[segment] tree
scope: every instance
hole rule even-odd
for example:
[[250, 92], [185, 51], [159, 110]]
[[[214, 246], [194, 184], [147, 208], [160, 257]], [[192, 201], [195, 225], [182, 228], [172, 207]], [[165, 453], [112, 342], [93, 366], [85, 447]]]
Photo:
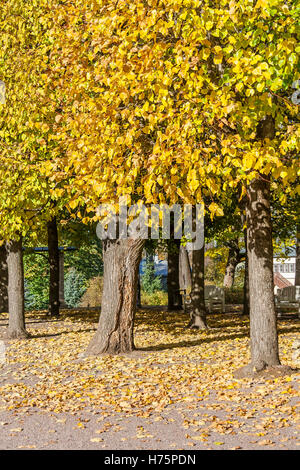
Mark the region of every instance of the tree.
[[52, 316], [59, 316], [59, 255], [58, 236], [56, 218], [54, 217], [49, 221], [47, 225], [48, 237], [48, 244], [49, 266], [50, 270], [49, 283], [49, 314]]
[[[116, 205], [120, 196], [128, 195], [131, 203], [198, 203], [209, 197], [212, 201], [207, 207], [212, 217], [223, 214], [218, 198], [235, 188], [241, 188], [241, 196], [258, 190], [253, 181], [267, 179], [283, 200], [284, 194], [299, 191], [292, 186], [298, 176], [297, 151], [299, 141], [298, 106], [289, 99], [299, 62], [299, 34], [297, 28], [299, 12], [293, 1], [260, 0], [254, 5], [252, 0], [239, 3], [220, 1], [215, 5], [177, 0], [171, 5], [166, 1], [134, 2], [129, 5], [126, 0], [95, 3], [82, 0], [79, 5], [71, 1], [61, 2], [52, 0], [45, 8], [45, 15], [34, 31], [42, 27], [45, 41], [35, 35], [30, 49], [30, 34], [26, 35], [27, 53], [19, 54], [5, 45], [5, 52], [10, 58], [4, 68], [6, 76], [16, 71], [21, 85], [17, 86], [16, 95], [22, 103], [24, 82], [30, 91], [19, 110], [13, 107], [8, 127], [15, 122], [13, 113], [17, 111], [18, 137], [16, 142], [9, 127], [10, 149], [6, 137], [1, 139], [9, 156], [13, 147], [12, 168], [19, 159], [22, 164], [32, 158], [33, 163], [29, 167], [36, 175], [28, 180], [29, 191], [39, 190], [38, 196], [53, 194], [60, 200], [68, 201], [67, 207], [86, 222], [97, 219], [97, 207], [105, 202]], [[23, 33], [15, 35], [15, 29], [19, 30], [19, 15], [9, 15], [8, 27], [5, 21], [13, 2], [7, 0], [0, 22], [13, 45], [16, 38], [23, 43]], [[275, 119], [275, 138], [261, 138], [256, 130], [270, 115]], [[133, 274], [136, 270], [118, 244], [112, 241], [110, 245], [122, 267], [126, 258]], [[45, 120], [38, 111], [45, 108], [46, 101], [39, 97], [41, 88], [51, 99], [50, 111]], [[42, 75], [19, 72], [11, 58], [26, 72], [32, 62]], [[25, 30], [30, 32], [35, 11], [26, 12]], [[116, 283], [112, 288], [122, 299], [117, 275], [113, 275]], [[255, 212], [251, 208], [247, 222], [253, 228], [252, 216]], [[133, 304], [134, 288], [130, 288], [131, 298], [124, 308]], [[44, 187], [37, 178], [39, 168], [44, 178]], [[108, 298], [112, 306], [106, 306], [107, 312], [113, 310], [113, 299]], [[37, 165], [36, 155], [43, 156], [41, 165]], [[43, 4], [37, 14], [43, 16]], [[129, 239], [126, 243], [135, 245], [134, 239]], [[46, 186], [47, 177], [52, 186]], [[5, 196], [13, 194], [6, 189]], [[41, 134], [37, 138], [36, 126]], [[51, 21], [52, 15], [59, 21]], [[103, 270], [110, 273], [109, 266]]]
[[[0, 75], [6, 86], [6, 102], [0, 108], [0, 137], [1, 147], [0, 156], [1, 160], [0, 173], [1, 190], [0, 201], [0, 229], [1, 237], [13, 251], [9, 258], [18, 261], [19, 265], [15, 272], [9, 268], [11, 274], [9, 295], [24, 296], [24, 288], [21, 289], [21, 255], [16, 255], [16, 241], [30, 233], [31, 239], [37, 239], [41, 227], [55, 216], [55, 212], [60, 210], [64, 203], [57, 200], [62, 195], [61, 190], [51, 176], [45, 174], [50, 161], [57, 150], [63, 155], [58, 129], [58, 120], [55, 112], [59, 106], [59, 87], [53, 87], [51, 92], [48, 86], [48, 72], [52, 71], [50, 82], [54, 77], [53, 72], [56, 67], [50, 59], [51, 45], [53, 41], [51, 25], [55, 22], [50, 8], [58, 2], [42, 2], [30, 5], [22, 0], [16, 2], [5, 0], [2, 5], [0, 16], [0, 22], [2, 34], [0, 40]], [[8, 312], [14, 324], [17, 310], [20, 317], [20, 332], [22, 328], [22, 322], [24, 298], [9, 299], [9, 304], [13, 310]], [[52, 200], [56, 201], [54, 210], [52, 206]], [[14, 288], [11, 284], [14, 280], [17, 284]], [[50, 62], [53, 68], [47, 67]]]
[[8, 274], [8, 295], [9, 317], [7, 335], [8, 339], [25, 338], [29, 336], [25, 328], [24, 294], [24, 276], [23, 263], [22, 240], [20, 237], [19, 240], [11, 241], [7, 244], [8, 258], [7, 256]]
[[[81, 282], [85, 287], [91, 279], [97, 276], [101, 276], [103, 272], [102, 250], [101, 243], [96, 234], [95, 224], [89, 225], [76, 220], [69, 220], [69, 215], [65, 212], [58, 215], [59, 224], [57, 224], [59, 243], [60, 247], [64, 249], [64, 270], [66, 274], [65, 279], [65, 294], [68, 302], [71, 306], [83, 294]], [[48, 251], [38, 252], [34, 251], [33, 247], [47, 245], [48, 232], [45, 226], [41, 228], [37, 241], [31, 239], [30, 234], [24, 238], [24, 245], [26, 249], [24, 252], [24, 271], [26, 284], [25, 309], [49, 309], [49, 269], [50, 271]], [[78, 286], [79, 292], [75, 292], [71, 293], [73, 280]], [[73, 271], [80, 274], [80, 280], [74, 281], [77, 275]], [[66, 251], [66, 247], [72, 248]]]
[[191, 274], [191, 269], [188, 251], [187, 250], [185, 246], [181, 245], [180, 247], [179, 260], [179, 279], [180, 289], [185, 291], [191, 288], [192, 281]]
[[273, 267], [273, 252], [271, 230], [271, 222], [269, 202], [269, 181], [258, 178], [250, 183], [248, 192], [250, 200], [247, 205], [247, 239], [249, 270], [250, 314], [251, 342], [251, 363], [239, 373], [241, 374], [256, 371], [260, 371], [268, 367], [279, 366], [279, 362], [275, 307], [274, 300]]
[[192, 274], [191, 299], [191, 318], [190, 327], [198, 329], [207, 329], [206, 315], [206, 311], [204, 289], [204, 266], [205, 248], [203, 244], [202, 249], [192, 250]]
[[[237, 372], [238, 376], [248, 375], [254, 372], [259, 372], [270, 367], [276, 367], [280, 365], [279, 356], [275, 306], [274, 295], [272, 230], [270, 204], [270, 179], [265, 175], [259, 175], [250, 182], [247, 193], [246, 219], [247, 223], [247, 247], [250, 302], [250, 318], [251, 362]], [[275, 133], [275, 120], [269, 116], [260, 123], [257, 130], [257, 137], [263, 139], [274, 139]]]
[[97, 330], [85, 353], [86, 355], [107, 353], [112, 354], [130, 352], [134, 350], [133, 327], [137, 301], [137, 281], [138, 271], [144, 244], [144, 239], [130, 239], [108, 240], [103, 241], [104, 279], [101, 310], [101, 313]]
[[[75, 207], [82, 197], [91, 208], [103, 201], [115, 202], [120, 195], [129, 194], [134, 202], [140, 198], [146, 203], [166, 202], [173, 203], [177, 201], [193, 203], [202, 201], [204, 196], [215, 198], [233, 188], [242, 187], [241, 196], [245, 195], [248, 187], [249, 197], [256, 191], [262, 191], [265, 198], [270, 194], [257, 187], [256, 180], [276, 182], [281, 191], [290, 191], [297, 174], [296, 153], [299, 131], [296, 120], [297, 108], [288, 98], [299, 62], [297, 54], [298, 41], [296, 28], [298, 12], [293, 2], [247, 1], [242, 4], [222, 2], [216, 6], [206, 4], [188, 5], [179, 0], [173, 6], [160, 1], [150, 5], [137, 1], [129, 10], [127, 2], [109, 3], [102, 9], [91, 12], [86, 4], [79, 15], [72, 6], [72, 25], [67, 18], [68, 36], [63, 39], [69, 45], [62, 52], [63, 60], [74, 61], [74, 66], [68, 67], [66, 79], [70, 85], [68, 90], [69, 96], [76, 96], [77, 103], [70, 115], [70, 134], [73, 140], [69, 154], [67, 168], [75, 168], [75, 174], [72, 187]], [[256, 128], [268, 116], [276, 116], [274, 138], [257, 138]], [[258, 235], [252, 217], [257, 215], [252, 207], [248, 212], [248, 250]], [[221, 212], [219, 204], [214, 201], [208, 206], [212, 216]], [[272, 305], [271, 283], [267, 281], [263, 288]], [[264, 312], [264, 296], [259, 296], [262, 315], [268, 317]], [[265, 209], [269, 221], [269, 204], [265, 200]], [[79, 97], [77, 89], [81, 86], [83, 91]], [[266, 281], [270, 271], [261, 277]], [[56, 47], [64, 49], [60, 40]], [[265, 235], [270, 237], [271, 231], [265, 230]], [[269, 250], [270, 238], [265, 243]], [[84, 31], [79, 28], [84, 22]]]
[[240, 261], [240, 254], [239, 239], [235, 238], [228, 243], [229, 247], [228, 259], [227, 260], [225, 272], [224, 281], [223, 283], [224, 287], [229, 288], [233, 287], [236, 268]]
[[175, 240], [172, 238], [167, 242], [168, 250], [168, 272], [167, 279], [168, 301], [168, 310], [182, 310], [182, 299], [180, 291], [179, 272], [179, 262], [180, 244], [180, 240]]

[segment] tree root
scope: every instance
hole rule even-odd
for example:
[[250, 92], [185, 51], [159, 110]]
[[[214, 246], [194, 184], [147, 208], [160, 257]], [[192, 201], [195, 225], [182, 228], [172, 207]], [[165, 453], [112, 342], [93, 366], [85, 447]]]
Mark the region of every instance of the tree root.
[[299, 371], [298, 369], [293, 369], [289, 366], [283, 365], [278, 364], [278, 365], [269, 366], [266, 364], [262, 364], [258, 366], [255, 366], [251, 363], [241, 368], [240, 368], [233, 373], [234, 377], [239, 379], [246, 378], [269, 378], [290, 375]]
[[9, 340], [20, 339], [27, 339], [31, 338], [31, 335], [25, 330], [14, 330], [12, 331], [8, 330], [5, 335], [5, 339]]

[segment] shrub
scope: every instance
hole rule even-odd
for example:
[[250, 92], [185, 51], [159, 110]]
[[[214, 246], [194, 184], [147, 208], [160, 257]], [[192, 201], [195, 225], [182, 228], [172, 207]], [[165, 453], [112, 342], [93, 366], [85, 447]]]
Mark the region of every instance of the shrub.
[[66, 304], [71, 307], [77, 307], [81, 299], [87, 288], [86, 281], [82, 274], [78, 272], [75, 268], [71, 268], [65, 275], [65, 283], [64, 287], [65, 299]]
[[161, 290], [161, 276], [156, 276], [155, 271], [154, 261], [151, 259], [147, 259], [145, 268], [144, 272], [141, 277], [141, 286], [146, 293], [151, 294], [152, 294], [157, 291]]
[[168, 303], [168, 296], [166, 292], [162, 291], [157, 291], [153, 293], [148, 293], [143, 290], [141, 290], [141, 304], [144, 305], [167, 305]]
[[243, 304], [243, 288], [238, 287], [234, 287], [232, 288], [225, 288], [225, 300], [226, 304]]
[[101, 304], [102, 296], [103, 280], [102, 276], [96, 276], [90, 280], [86, 290], [81, 300], [79, 305], [82, 307], [99, 307]]
[[25, 292], [25, 309], [47, 309], [49, 302], [49, 276], [47, 260], [43, 257], [30, 254], [31, 255], [24, 256], [25, 284], [24, 282]]

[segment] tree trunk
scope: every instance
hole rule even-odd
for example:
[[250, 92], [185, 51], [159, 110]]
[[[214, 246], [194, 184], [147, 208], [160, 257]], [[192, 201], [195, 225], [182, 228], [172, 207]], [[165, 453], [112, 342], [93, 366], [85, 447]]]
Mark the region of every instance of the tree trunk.
[[180, 240], [169, 239], [168, 244], [168, 274], [167, 278], [168, 298], [168, 309], [169, 311], [182, 309], [182, 300], [180, 292], [179, 275], [179, 260], [180, 244]]
[[180, 246], [179, 261], [179, 279], [180, 289], [182, 290], [186, 290], [190, 288], [191, 288], [192, 283], [192, 279], [190, 263], [188, 254], [187, 250], [184, 246]]
[[0, 247], [0, 313], [4, 313], [3, 312], [7, 313], [8, 311], [8, 277], [7, 256], [7, 252], [5, 244], [1, 246]]
[[248, 191], [248, 198], [246, 211], [247, 227], [247, 246], [248, 252], [249, 274], [250, 306], [250, 335], [251, 363], [247, 366], [237, 371], [237, 376], [243, 376], [264, 370], [269, 367], [274, 367], [280, 365], [278, 350], [278, 343], [276, 318], [274, 298], [272, 233], [270, 206], [270, 184], [265, 175], [255, 179], [249, 184]]
[[25, 328], [25, 318], [24, 295], [24, 275], [23, 262], [22, 243], [22, 239], [15, 241], [10, 241], [7, 245], [7, 250], [8, 254], [7, 258], [8, 274], [8, 298], [9, 320], [7, 334], [7, 338], [11, 339], [20, 338], [25, 338], [29, 336]]
[[240, 259], [240, 253], [238, 237], [229, 243], [229, 251], [228, 256], [225, 273], [224, 279], [223, 286], [227, 288], [232, 288], [234, 283], [235, 272], [236, 268], [239, 263]]
[[247, 231], [246, 227], [243, 231], [244, 233], [245, 251], [246, 249], [245, 256], [245, 267], [244, 276], [243, 297], [243, 309], [242, 314], [245, 315], [249, 316], [250, 312], [250, 306], [249, 285], [249, 275], [248, 260], [247, 239]]
[[296, 244], [296, 268], [295, 281], [295, 285], [299, 286], [300, 284], [300, 224], [297, 224]]
[[64, 252], [65, 251], [61, 250], [59, 252], [59, 305], [60, 309], [64, 308], [68, 308], [68, 307], [65, 301], [64, 286]]
[[192, 278], [191, 301], [191, 316], [190, 327], [200, 329], [207, 329], [206, 314], [205, 300], [204, 289], [204, 273], [205, 253], [205, 249], [203, 245], [203, 248], [199, 250], [192, 250]]
[[101, 313], [97, 331], [87, 349], [85, 355], [96, 355], [104, 353], [112, 354], [127, 353], [134, 350], [133, 327], [137, 301], [137, 286], [139, 266], [142, 254], [144, 244], [144, 240], [127, 238], [129, 239], [109, 240], [103, 241], [103, 250], [104, 272], [102, 302]]
[[59, 253], [58, 240], [57, 223], [55, 217], [49, 221], [47, 225], [48, 237], [48, 244], [49, 266], [50, 270], [49, 289], [49, 314], [52, 316], [59, 316]]

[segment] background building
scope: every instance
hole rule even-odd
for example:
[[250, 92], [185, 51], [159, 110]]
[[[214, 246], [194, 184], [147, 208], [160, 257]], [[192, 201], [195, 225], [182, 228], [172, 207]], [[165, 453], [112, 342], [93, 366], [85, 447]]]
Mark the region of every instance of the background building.
[[274, 277], [275, 293], [279, 289], [292, 285], [295, 285], [296, 269], [296, 254], [294, 249], [287, 257], [283, 257], [275, 256], [273, 262]]

